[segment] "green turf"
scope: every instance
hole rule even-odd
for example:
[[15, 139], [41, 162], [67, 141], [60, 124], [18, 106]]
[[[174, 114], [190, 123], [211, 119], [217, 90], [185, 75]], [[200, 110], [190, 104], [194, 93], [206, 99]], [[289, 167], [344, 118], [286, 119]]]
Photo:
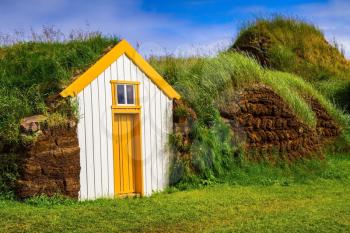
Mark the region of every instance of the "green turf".
[[340, 176], [311, 176], [308, 182], [295, 182], [286, 186], [277, 183], [270, 185], [238, 185], [220, 184], [192, 190], [157, 194], [149, 198], [142, 198], [118, 200], [101, 200], [86, 202], [62, 201], [51, 199], [39, 198], [24, 202], [5, 200], [0, 201], [0, 232], [196, 232], [200, 231], [205, 232], [350, 232], [350, 155], [346, 154], [342, 156], [328, 158], [329, 167], [324, 170], [324, 174], [337, 168], [342, 171]]
[[258, 17], [253, 21], [245, 24], [241, 29], [231, 49], [244, 51], [257, 58], [263, 65], [273, 69], [291, 73], [298, 75], [314, 85], [320, 92], [341, 107], [350, 111], [348, 101], [350, 97], [350, 78], [349, 74], [350, 68], [350, 63], [344, 55], [343, 47], [338, 44], [334, 39], [330, 44], [326, 39], [323, 33], [317, 26], [298, 18], [279, 15], [274, 15], [270, 17]]
[[[52, 106], [46, 102], [47, 98], [55, 96], [66, 86], [70, 83], [73, 77], [83, 72], [100, 58], [106, 51], [117, 43], [120, 39], [112, 37], [105, 37], [98, 34], [93, 34], [85, 38], [73, 39], [68, 41], [60, 42], [55, 41], [49, 42], [34, 41], [17, 43], [11, 46], [0, 47], [0, 113], [0, 154], [1, 152], [1, 144], [19, 144], [20, 137], [19, 124], [21, 118], [37, 114], [42, 114], [49, 115], [52, 110]], [[63, 111], [63, 114], [68, 115], [67, 111]]]

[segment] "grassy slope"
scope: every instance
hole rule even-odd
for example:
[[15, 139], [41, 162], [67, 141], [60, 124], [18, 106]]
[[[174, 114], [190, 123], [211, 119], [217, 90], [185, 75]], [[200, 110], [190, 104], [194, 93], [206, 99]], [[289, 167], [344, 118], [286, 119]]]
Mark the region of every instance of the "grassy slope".
[[[243, 186], [237, 185], [217, 185], [195, 190], [167, 194], [165, 193], [155, 195], [150, 198], [115, 200], [100, 200], [91, 202], [73, 203], [69, 201], [55, 204], [32, 200], [25, 203], [5, 200], [0, 202], [0, 232], [124, 232], [128, 231], [147, 232], [178, 232], [209, 231], [230, 232], [234, 231], [247, 232], [350, 232], [350, 226], [350, 163], [349, 155], [339, 156], [329, 158], [328, 166], [320, 176], [301, 180], [295, 175], [295, 182], [287, 186], [278, 184], [264, 186], [260, 185]], [[250, 176], [242, 179], [254, 178], [254, 174], [250, 174]], [[280, 173], [279, 177], [284, 177]]]
[[64, 86], [68, 84], [74, 75], [85, 70], [97, 60], [109, 46], [115, 45], [119, 39], [113, 38], [105, 38], [101, 36], [97, 35], [89, 38], [72, 40], [67, 42], [23, 42], [7, 47], [0, 47], [0, 142], [13, 142], [17, 143], [19, 134], [19, 120], [24, 117], [35, 114], [44, 114], [48, 111], [44, 100], [52, 94], [57, 94]]
[[[288, 73], [268, 70], [260, 66], [255, 60], [235, 52], [228, 52], [213, 58], [193, 58], [187, 59], [167, 57], [159, 59], [151, 59], [152, 65], [168, 80], [180, 91], [184, 99], [190, 103], [197, 113], [201, 114], [211, 104], [215, 109], [217, 106], [217, 102], [232, 91], [253, 83], [260, 83], [270, 86], [276, 93], [280, 95], [296, 114], [300, 120], [312, 127], [316, 126], [316, 118], [310, 107], [303, 97], [310, 96], [318, 100], [341, 125], [346, 125], [348, 122], [347, 117], [338, 110], [315, 89], [310, 83], [306, 82], [298, 76]], [[227, 94], [222, 95], [223, 91]]]
[[[176, 150], [189, 155], [176, 158], [171, 175], [171, 181], [181, 186], [184, 183], [191, 184], [211, 181], [232, 170], [236, 163], [233, 155], [243, 154], [240, 148], [241, 141], [233, 144], [231, 136], [227, 125], [223, 124], [218, 112], [220, 104], [225, 104], [226, 97], [245, 86], [258, 83], [269, 86], [282, 97], [299, 119], [311, 127], [316, 127], [316, 118], [315, 114], [304, 97], [309, 95], [319, 101], [336, 121], [345, 129], [349, 127], [349, 117], [335, 107], [315, 89], [312, 85], [296, 75], [277, 71], [272, 71], [262, 67], [253, 59], [236, 52], [227, 52], [212, 58], [189, 58], [189, 59], [169, 57], [155, 58], [151, 59], [151, 63], [181, 94], [183, 98], [196, 112], [198, 119], [191, 127], [191, 145], [187, 146], [182, 145], [176, 138], [177, 135], [173, 137], [172, 144]], [[344, 144], [350, 144], [345, 139]]]
[[311, 82], [327, 96], [331, 99], [333, 99], [344, 108], [349, 107], [348, 100], [350, 97], [350, 63], [339, 51], [338, 44], [331, 45], [326, 41], [322, 32], [315, 26], [298, 19], [278, 16], [271, 18], [259, 18], [255, 21], [245, 26], [240, 32], [237, 39], [231, 49], [241, 49], [248, 52], [254, 56], [258, 57], [260, 61], [271, 68], [296, 74]]

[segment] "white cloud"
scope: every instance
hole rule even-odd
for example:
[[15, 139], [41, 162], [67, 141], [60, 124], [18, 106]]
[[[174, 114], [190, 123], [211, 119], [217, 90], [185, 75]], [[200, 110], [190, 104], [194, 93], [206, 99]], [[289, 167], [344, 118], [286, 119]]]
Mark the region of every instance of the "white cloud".
[[[138, 0], [125, 1], [119, 0], [108, 0], [91, 3], [91, 2], [63, 0], [29, 0], [25, 1], [15, 0], [1, 0], [0, 5], [0, 30], [7, 32], [16, 29], [27, 30], [31, 27], [38, 30], [43, 25], [53, 25], [66, 32], [72, 29], [86, 28], [86, 22], [89, 22], [91, 30], [98, 30], [108, 34], [115, 34], [130, 41], [133, 45], [140, 44], [140, 50], [144, 55], [155, 54], [196, 55], [200, 54], [205, 55], [214, 53], [218, 49], [229, 46], [238, 26], [242, 24], [240, 20], [274, 12], [279, 12], [298, 15], [317, 24], [324, 31], [327, 38], [332, 41], [334, 37], [345, 47], [348, 56], [350, 57], [350, 7], [350, 1], [334, 0], [326, 3], [297, 5], [287, 8], [269, 8], [265, 6], [253, 5], [246, 7], [237, 6], [234, 10], [228, 8], [227, 10], [232, 16], [232, 22], [224, 24], [219, 24], [204, 25], [170, 15], [143, 11], [141, 6], [142, 2]], [[191, 1], [186, 4], [196, 4], [203, 1]], [[204, 0], [206, 4], [212, 0]]]
[[[8, 32], [15, 29], [27, 30], [31, 27], [38, 31], [44, 25], [53, 25], [64, 32], [68, 32], [72, 29], [86, 28], [87, 21], [91, 30], [99, 30], [107, 34], [115, 34], [128, 40], [135, 45], [140, 44], [140, 49], [144, 55], [169, 53], [179, 55], [193, 55], [197, 52], [201, 54], [209, 54], [220, 47], [232, 38], [235, 26], [231, 25], [223, 25], [203, 26], [197, 25], [190, 21], [183, 19], [175, 18], [169, 15], [150, 12], [141, 11], [141, 1], [117, 1], [109, 0], [93, 4], [84, 4], [80, 1], [58, 0], [44, 1], [46, 0], [30, 0], [32, 1], [19, 2], [15, 1], [6, 3], [0, 3], [0, 8], [6, 9], [5, 13], [0, 15], [0, 28], [6, 28]], [[187, 48], [191, 49], [186, 53]]]

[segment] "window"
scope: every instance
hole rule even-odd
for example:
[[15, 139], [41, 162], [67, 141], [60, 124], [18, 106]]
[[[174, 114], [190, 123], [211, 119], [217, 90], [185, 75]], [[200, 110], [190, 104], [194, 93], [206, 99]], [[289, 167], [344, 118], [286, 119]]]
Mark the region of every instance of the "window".
[[140, 108], [139, 95], [139, 88], [140, 82], [135, 81], [119, 80], [111, 80], [112, 97], [112, 108], [117, 109], [138, 109]]
[[120, 104], [125, 104], [125, 85], [117, 85], [117, 103]]
[[117, 84], [116, 86], [116, 90], [117, 104], [120, 105], [135, 105], [135, 85], [131, 84]]
[[135, 104], [134, 89], [134, 85], [126, 85], [126, 92], [127, 100], [127, 104]]

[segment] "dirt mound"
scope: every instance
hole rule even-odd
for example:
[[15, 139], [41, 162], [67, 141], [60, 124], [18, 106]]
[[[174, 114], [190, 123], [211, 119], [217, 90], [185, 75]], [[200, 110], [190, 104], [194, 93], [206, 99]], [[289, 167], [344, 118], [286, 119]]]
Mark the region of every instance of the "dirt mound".
[[312, 129], [301, 122], [279, 96], [268, 87], [261, 85], [257, 85], [247, 88], [233, 96], [230, 99], [220, 111], [221, 115], [230, 125], [235, 135], [246, 142], [246, 148], [251, 152], [260, 155], [283, 154], [291, 158], [303, 157], [320, 149], [322, 145], [339, 134], [339, 129], [323, 107], [318, 103], [311, 99], [309, 100], [313, 110], [317, 117], [317, 124], [316, 129]]

